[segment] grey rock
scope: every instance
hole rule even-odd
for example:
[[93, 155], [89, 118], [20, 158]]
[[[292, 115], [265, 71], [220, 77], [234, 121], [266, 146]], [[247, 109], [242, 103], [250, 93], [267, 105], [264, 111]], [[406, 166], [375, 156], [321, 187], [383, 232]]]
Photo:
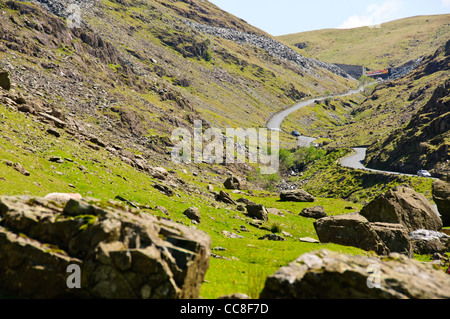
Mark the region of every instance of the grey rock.
[[225, 237], [235, 239], [241, 239], [245, 237], [236, 234], [232, 232], [227, 231], [223, 231], [221, 232]]
[[228, 178], [227, 178], [224, 183], [224, 187], [229, 190], [239, 190], [243, 189], [243, 185], [239, 178], [233, 176]]
[[325, 250], [321, 250], [303, 255], [287, 266], [280, 269], [274, 274], [267, 278], [264, 289], [260, 295], [260, 299], [446, 299], [450, 298], [450, 277], [442, 271], [437, 270], [430, 264], [423, 263], [399, 254], [392, 254], [386, 258], [345, 255]]
[[294, 190], [284, 191], [280, 193], [280, 200], [283, 202], [314, 202], [315, 200], [314, 196], [313, 196], [307, 192], [301, 189], [296, 189], [298, 190]]
[[263, 206], [265, 205], [257, 204], [251, 204], [246, 206], [248, 216], [254, 218], [264, 221], [268, 221], [268, 214], [267, 209]]
[[[200, 288], [209, 264], [211, 239], [203, 232], [145, 214], [137, 214], [130, 212], [128, 207], [105, 203], [93, 200], [84, 205], [79, 201], [69, 201], [64, 209], [60, 204], [41, 198], [29, 197], [0, 197], [0, 278], [2, 278], [2, 292], [22, 298], [69, 298], [132, 299], [136, 298], [195, 299], [199, 297]], [[69, 289], [66, 284], [68, 276], [67, 269], [68, 265], [79, 265], [81, 272], [81, 289]], [[94, 211], [94, 216], [83, 215]]]
[[442, 253], [450, 252], [450, 236], [440, 232], [421, 229], [410, 233], [410, 236], [414, 252], [421, 255], [429, 254]]
[[258, 238], [260, 240], [279, 241], [286, 241], [286, 239], [279, 235], [275, 234], [267, 234], [263, 236]]
[[378, 254], [383, 255], [389, 254], [389, 250], [382, 240], [371, 226], [368, 220], [363, 216], [356, 214], [349, 214], [345, 215], [322, 218], [314, 222], [315, 229], [321, 243], [333, 243], [348, 246], [358, 247], [359, 248], [368, 251], [374, 251]]
[[201, 223], [201, 216], [198, 208], [194, 207], [191, 207], [186, 210], [185, 210], [183, 214], [191, 220], [193, 220], [198, 223]]
[[442, 228], [442, 221], [424, 195], [420, 194], [409, 188], [403, 187], [398, 187], [379, 196], [367, 205], [361, 211], [361, 215], [365, 217], [371, 222], [376, 222], [400, 224], [404, 225], [410, 232], [418, 229], [439, 230]]
[[433, 198], [436, 204], [443, 223], [443, 226], [446, 227], [450, 226], [450, 182], [438, 180], [433, 183]]
[[370, 223], [370, 227], [374, 230], [384, 243], [391, 253], [398, 253], [403, 254], [412, 258], [414, 257], [414, 252], [413, 247], [411, 243], [410, 237], [407, 230], [404, 226], [400, 224], [382, 223]]
[[301, 211], [300, 216], [308, 218], [312, 218], [317, 219], [323, 218], [328, 216], [323, 207], [321, 206], [314, 206], [316, 207], [306, 208]]
[[233, 205], [237, 205], [237, 203], [231, 198], [230, 194], [227, 193], [223, 191], [219, 191], [221, 192], [215, 196], [217, 197], [215, 199], [224, 203]]
[[303, 237], [298, 239], [302, 242], [313, 243], [319, 243], [321, 242], [317, 240], [312, 238], [307, 237]]

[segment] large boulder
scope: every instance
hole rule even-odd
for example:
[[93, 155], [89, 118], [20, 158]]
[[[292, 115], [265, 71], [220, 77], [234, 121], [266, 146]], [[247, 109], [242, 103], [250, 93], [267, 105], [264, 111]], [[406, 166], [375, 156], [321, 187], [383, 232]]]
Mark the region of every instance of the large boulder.
[[[123, 299], [140, 298], [198, 298], [202, 282], [209, 265], [211, 238], [203, 232], [131, 209], [116, 202], [103, 202], [95, 200], [84, 200], [70, 199], [65, 206], [55, 202], [41, 198], [29, 197], [0, 197], [0, 290], [3, 294], [24, 298], [119, 298]], [[79, 268], [79, 288], [69, 287], [71, 269]]]
[[268, 212], [264, 205], [258, 204], [250, 204], [246, 206], [247, 211], [247, 215], [250, 217], [265, 221], [268, 221]]
[[280, 200], [283, 202], [314, 202], [315, 200], [314, 196], [313, 196], [307, 192], [301, 189], [296, 189], [298, 190], [292, 190], [284, 191], [280, 193]]
[[0, 70], [0, 87], [6, 90], [10, 90], [11, 88], [11, 83], [9, 78], [9, 74], [8, 72], [1, 69]]
[[414, 252], [420, 255], [439, 253], [443, 254], [450, 251], [450, 236], [447, 235], [441, 232], [426, 230], [421, 229], [410, 233], [410, 236]]
[[326, 217], [329, 217], [322, 206], [314, 206], [316, 207], [307, 208], [303, 209], [300, 214], [300, 216], [308, 218], [318, 219]]
[[450, 226], [450, 182], [438, 180], [433, 183], [433, 198], [436, 204], [443, 223], [443, 226], [446, 227]]
[[428, 201], [425, 196], [416, 192], [412, 189], [404, 187], [397, 187], [384, 194], [380, 195], [362, 209], [360, 214], [365, 217], [371, 222], [379, 222], [386, 223], [401, 224], [405, 226], [409, 232], [420, 229], [425, 229], [437, 231], [441, 229], [443, 225], [441, 219]]
[[264, 289], [260, 295], [260, 299], [446, 299], [450, 298], [450, 277], [444, 271], [436, 270], [432, 265], [420, 262], [398, 254], [392, 254], [386, 258], [345, 255], [325, 250], [303, 254], [296, 260], [267, 278]]
[[362, 216], [357, 214], [346, 214], [348, 215], [333, 216], [319, 219], [314, 222], [315, 229], [321, 243], [333, 243], [346, 246], [353, 246], [368, 251], [374, 251], [378, 254], [385, 255], [389, 253], [389, 249], [371, 226], [368, 220]]
[[231, 176], [225, 180], [224, 185], [225, 188], [231, 190], [241, 190], [245, 189], [244, 183], [238, 178], [234, 176]]
[[196, 207], [191, 207], [187, 209], [186, 209], [183, 214], [191, 220], [197, 222], [197, 223], [201, 223], [201, 216], [198, 208]]
[[410, 237], [408, 231], [404, 226], [400, 224], [382, 223], [370, 223], [370, 226], [377, 234], [392, 254], [393, 252], [398, 253], [411, 257], [409, 258], [414, 258], [414, 252]]

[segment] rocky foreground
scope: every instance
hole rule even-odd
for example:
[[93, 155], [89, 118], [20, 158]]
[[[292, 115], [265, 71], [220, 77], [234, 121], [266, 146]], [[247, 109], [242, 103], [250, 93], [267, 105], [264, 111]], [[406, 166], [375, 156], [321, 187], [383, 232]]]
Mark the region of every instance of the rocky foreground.
[[427, 299], [450, 298], [450, 276], [427, 265], [398, 254], [392, 254], [385, 258], [341, 255], [335, 252], [324, 250], [303, 255], [293, 262], [268, 278], [264, 289], [261, 295], [262, 299], [308, 299], [312, 298], [339, 299]]
[[[90, 201], [71, 199], [65, 204], [58, 203], [48, 199], [29, 197], [1, 197], [0, 202], [0, 290], [10, 296], [28, 298], [144, 298], [199, 298], [200, 287], [209, 265], [211, 239], [205, 233], [144, 214], [135, 213], [116, 202], [106, 203], [94, 200]], [[79, 265], [81, 275], [79, 289], [69, 288], [67, 281], [71, 274], [67, 268], [72, 265]]]
[[[94, 199], [83, 199], [77, 194], [56, 194], [41, 198], [22, 196], [0, 196], [0, 296], [27, 298], [66, 298], [149, 299], [197, 299], [208, 268], [211, 251], [211, 238], [204, 232], [161, 218], [157, 218], [114, 201], [105, 202]], [[301, 213], [317, 220], [314, 223], [320, 242], [354, 246], [374, 253], [363, 256], [350, 256], [324, 250], [307, 253], [267, 278], [261, 299], [329, 298], [422, 299], [450, 298], [450, 277], [442, 269], [443, 254], [450, 251], [450, 236], [440, 232], [443, 222], [424, 197], [407, 188], [396, 188], [380, 196], [366, 206], [361, 212], [329, 217], [318, 206], [311, 210], [305, 210]], [[279, 194], [283, 201], [314, 201], [306, 192], [300, 190]], [[436, 262], [426, 263], [412, 259], [415, 253], [437, 256]], [[268, 217], [264, 206], [248, 202], [247, 209], [249, 215], [253, 208], [266, 213], [255, 218]], [[79, 285], [73, 285], [72, 267], [79, 267]], [[267, 240], [279, 240], [280, 236], [271, 233]], [[439, 185], [440, 195], [448, 183]], [[447, 203], [448, 199], [441, 199], [440, 206]]]

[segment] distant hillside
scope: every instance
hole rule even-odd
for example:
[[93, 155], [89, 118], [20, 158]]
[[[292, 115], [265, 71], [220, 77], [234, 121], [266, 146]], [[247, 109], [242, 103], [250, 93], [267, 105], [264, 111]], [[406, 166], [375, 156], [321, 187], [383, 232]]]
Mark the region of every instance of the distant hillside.
[[416, 87], [410, 86], [411, 94], [407, 105], [418, 105], [420, 99], [428, 102], [419, 108], [407, 125], [398, 128], [385, 138], [372, 145], [368, 150], [368, 166], [377, 168], [415, 173], [420, 169], [430, 170], [436, 176], [450, 175], [450, 80], [448, 74], [450, 67], [450, 40], [446, 46], [441, 47], [433, 56], [428, 57], [417, 71], [411, 84], [415, 84], [418, 79], [433, 73], [440, 72], [446, 75], [446, 81], [442, 81], [438, 87], [433, 89], [431, 97], [423, 94], [427, 87]]
[[415, 174], [422, 167], [437, 175], [446, 175], [450, 170], [448, 159], [450, 159], [449, 146], [448, 112], [450, 112], [448, 101], [448, 80], [450, 76], [450, 40], [431, 55], [425, 57], [417, 67], [407, 75], [398, 79], [375, 84], [367, 88], [364, 93], [343, 98], [332, 98], [299, 110], [291, 115], [283, 124], [283, 131], [298, 130], [301, 134], [318, 138], [332, 148], [341, 147], [370, 146], [367, 153], [367, 166], [373, 168]]
[[378, 28], [363, 27], [351, 29], [328, 29], [287, 35], [278, 37], [281, 41], [299, 47], [299, 52], [319, 59], [325, 62], [358, 65], [363, 65], [372, 69], [377, 69], [392, 66], [397, 66], [409, 61], [434, 53], [436, 49], [450, 38], [450, 15], [419, 16], [398, 20], [383, 24]]

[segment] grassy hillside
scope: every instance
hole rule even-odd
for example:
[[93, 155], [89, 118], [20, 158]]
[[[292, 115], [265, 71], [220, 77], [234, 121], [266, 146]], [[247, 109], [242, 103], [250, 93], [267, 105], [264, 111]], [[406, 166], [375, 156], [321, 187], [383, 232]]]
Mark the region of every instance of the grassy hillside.
[[409, 61], [431, 54], [450, 37], [450, 15], [435, 15], [433, 16], [418, 16], [394, 21], [382, 24], [380, 28], [363, 27], [351, 29], [329, 29], [286, 35], [277, 38], [291, 45], [301, 43], [307, 46], [299, 51], [300, 52], [331, 63], [362, 65], [372, 69], [378, 69], [393, 66], [397, 66]]
[[[232, 28], [265, 36], [263, 32], [224, 12], [208, 2], [156, 1], [152, 0], [136, 2], [101, 0], [90, 10], [82, 10], [81, 18], [86, 25], [79, 29], [68, 29], [64, 18], [58, 18], [42, 10], [38, 4], [1, 1], [0, 6], [7, 14], [2, 16], [2, 39], [0, 43], [3, 67], [10, 71], [12, 80], [25, 92], [34, 93], [38, 91], [58, 107], [81, 116], [80, 108], [101, 123], [104, 128], [117, 121], [125, 131], [130, 131], [138, 135], [167, 134], [175, 127], [184, 126], [189, 127], [193, 118], [200, 118], [218, 127], [263, 125], [272, 112], [292, 103], [293, 91], [313, 95], [328, 90], [342, 90], [353, 84], [318, 67], [310, 74], [300, 67], [273, 57], [263, 50], [197, 32], [186, 26], [181, 20], [186, 17], [198, 22]], [[43, 78], [35, 82], [28, 79]], [[49, 82], [51, 86], [45, 87], [44, 82]]]
[[[52, 192], [80, 193], [84, 197], [92, 197], [107, 201], [113, 200], [118, 196], [127, 199], [130, 203], [120, 202], [132, 209], [162, 217], [197, 228], [212, 236], [212, 248], [221, 247], [227, 250], [212, 250], [215, 255], [225, 258], [212, 258], [201, 293], [202, 298], [216, 298], [223, 295], [241, 292], [257, 298], [263, 287], [266, 277], [304, 253], [323, 248], [345, 253], [360, 254], [368, 254], [358, 249], [330, 244], [315, 244], [299, 242], [299, 237], [308, 237], [317, 238], [312, 219], [300, 217], [299, 213], [303, 208], [322, 205], [330, 215], [347, 213], [345, 207], [352, 205], [356, 208], [361, 206], [343, 200], [318, 198], [315, 203], [281, 203], [276, 193], [269, 193], [256, 190], [230, 194], [234, 200], [244, 197], [258, 203], [278, 209], [284, 213], [284, 217], [271, 214], [268, 220], [259, 229], [249, 224], [253, 220], [238, 210], [236, 205], [229, 205], [216, 201], [213, 194], [206, 190], [210, 183], [216, 192], [223, 190], [223, 180], [227, 173], [220, 165], [205, 168], [201, 174], [193, 167], [189, 172], [182, 166], [167, 167], [169, 174], [165, 177], [154, 177], [146, 172], [125, 163], [102, 148], [95, 150], [88, 146], [90, 142], [80, 142], [62, 129], [52, 128], [60, 133], [59, 138], [47, 131], [51, 126], [23, 113], [19, 113], [0, 103], [0, 187], [1, 195], [26, 195], [43, 196]], [[273, 225], [290, 234], [284, 242], [263, 241], [258, 238], [269, 233]], [[182, 212], [192, 206], [198, 207], [203, 221], [195, 226]], [[172, 196], [164, 194], [156, 188], [157, 184], [167, 185], [173, 192]], [[243, 237], [235, 239], [227, 238], [222, 231], [232, 232]], [[29, 174], [25, 175], [16, 170], [12, 164], [19, 163]], [[166, 207], [168, 216], [160, 210], [159, 206]], [[59, 157], [61, 161], [50, 160]]]

